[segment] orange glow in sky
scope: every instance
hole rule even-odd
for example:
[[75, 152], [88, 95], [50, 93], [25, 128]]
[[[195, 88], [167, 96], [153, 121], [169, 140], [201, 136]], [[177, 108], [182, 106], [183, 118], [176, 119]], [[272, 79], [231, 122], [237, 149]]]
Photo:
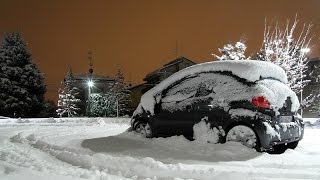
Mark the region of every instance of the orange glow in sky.
[[223, 46], [227, 41], [234, 42], [244, 37], [247, 41], [248, 51], [247, 55], [252, 55], [259, 49], [262, 40], [265, 18], [270, 22], [284, 21], [288, 18], [293, 19], [297, 13], [300, 20], [300, 25], [311, 22], [313, 25], [312, 32], [315, 36], [314, 46], [310, 53], [313, 56], [318, 56], [320, 27], [320, 0], [314, 0], [222, 0], [112, 0], [57, 0], [51, 1], [35, 0], [25, 1], [12, 0], [1, 2], [0, 19], [0, 37], [6, 32], [19, 31], [25, 40], [36, 64], [45, 75], [48, 92], [47, 98], [56, 100], [60, 83], [67, 71], [68, 65], [72, 65], [73, 73], [87, 73], [89, 66], [87, 54], [89, 50], [93, 52], [93, 64], [95, 73], [112, 76], [116, 73], [117, 69], [121, 68], [125, 75], [126, 81], [135, 84], [141, 83], [144, 76], [148, 73], [179, 56], [184, 56], [198, 63], [212, 60], [212, 53], [218, 53], [218, 48]]

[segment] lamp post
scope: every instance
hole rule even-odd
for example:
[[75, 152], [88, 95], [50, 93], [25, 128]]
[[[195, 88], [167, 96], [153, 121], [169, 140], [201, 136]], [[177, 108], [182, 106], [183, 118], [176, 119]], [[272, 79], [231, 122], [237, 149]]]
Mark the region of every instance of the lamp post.
[[[301, 50], [302, 54], [302, 58], [305, 58], [305, 53], [306, 55], [309, 51], [310, 53], [310, 48], [309, 48], [305, 47], [307, 48], [302, 48]], [[301, 88], [300, 95], [300, 103], [302, 103], [303, 99], [303, 88]], [[303, 77], [302, 70], [304, 69], [300, 68], [300, 73], [301, 81], [300, 79], [301, 85], [302, 87], [302, 81]], [[301, 110], [300, 112], [302, 118], [303, 115], [303, 109], [301, 106]]]
[[88, 114], [90, 117], [91, 112], [90, 114], [91, 99], [91, 86], [92, 88], [94, 84], [92, 80], [91, 79], [87, 82], [88, 88]]

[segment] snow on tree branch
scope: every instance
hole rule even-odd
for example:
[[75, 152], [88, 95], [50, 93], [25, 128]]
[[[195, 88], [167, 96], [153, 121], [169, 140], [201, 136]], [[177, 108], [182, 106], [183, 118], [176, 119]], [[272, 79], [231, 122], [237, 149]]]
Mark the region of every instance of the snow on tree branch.
[[82, 101], [78, 98], [77, 97], [79, 93], [78, 90], [79, 92], [78, 88], [74, 87], [73, 86], [74, 81], [71, 70], [70, 69], [63, 83], [63, 88], [59, 90], [59, 92], [58, 109], [56, 110], [57, 114], [61, 117], [63, 116], [72, 117], [77, 116], [80, 109], [78, 106], [78, 103]]
[[241, 40], [237, 42], [234, 45], [230, 43], [228, 43], [222, 48], [217, 49], [219, 50], [219, 51], [222, 55], [220, 56], [213, 54], [218, 60], [240, 60], [247, 59], [244, 54], [247, 47], [246, 46], [244, 41]]
[[[305, 87], [310, 80], [305, 79], [306, 75], [308, 59], [306, 55], [309, 50], [310, 46], [311, 39], [310, 32], [312, 25], [310, 24], [304, 24], [300, 32], [297, 29], [298, 21], [296, 17], [292, 25], [288, 19], [284, 29], [282, 29], [277, 23], [274, 28], [265, 22], [265, 27], [263, 41], [262, 46], [260, 50], [257, 54], [257, 59], [259, 60], [272, 62], [278, 65], [284, 69], [287, 74], [288, 78], [288, 85], [294, 92], [298, 93], [302, 91], [303, 87]], [[295, 33], [297, 35], [295, 38]]]

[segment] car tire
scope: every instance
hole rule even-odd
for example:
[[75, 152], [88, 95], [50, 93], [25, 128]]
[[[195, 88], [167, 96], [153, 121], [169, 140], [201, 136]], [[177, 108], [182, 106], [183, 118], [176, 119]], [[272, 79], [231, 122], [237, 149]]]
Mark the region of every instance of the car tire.
[[145, 127], [145, 137], [150, 138], [154, 137], [153, 136], [153, 133], [152, 128], [150, 123], [147, 123]]
[[287, 143], [287, 148], [294, 149], [298, 146], [299, 141], [295, 141], [293, 142]]
[[147, 138], [151, 138], [153, 137], [152, 128], [150, 125], [150, 123], [146, 122], [141, 122], [143, 121], [139, 122], [135, 125], [134, 131], [137, 133], [141, 134]]
[[279, 145], [274, 145], [273, 148], [273, 150], [267, 153], [271, 154], [281, 154], [285, 152], [288, 148], [287, 145], [283, 144], [277, 144]]
[[286, 144], [281, 144], [273, 146], [273, 151], [269, 152], [271, 154], [280, 154], [284, 153], [287, 149], [295, 149], [297, 146], [299, 142], [300, 141], [293, 141], [295, 142], [291, 142]]
[[254, 149], [259, 152], [260, 150], [260, 143], [258, 137], [252, 128], [249, 127], [244, 125], [236, 125], [229, 130], [226, 135], [226, 141], [232, 141], [239, 142], [248, 147]]

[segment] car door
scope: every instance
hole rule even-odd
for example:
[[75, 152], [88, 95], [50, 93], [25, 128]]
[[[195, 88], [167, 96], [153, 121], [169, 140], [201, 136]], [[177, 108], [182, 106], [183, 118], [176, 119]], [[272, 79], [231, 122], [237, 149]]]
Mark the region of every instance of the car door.
[[202, 82], [198, 85], [197, 90], [195, 95], [195, 99], [197, 99], [198, 104], [195, 104], [193, 111], [194, 124], [198, 123], [202, 120], [206, 120], [205, 121], [210, 123], [212, 128], [213, 127], [219, 128], [221, 125], [226, 114], [224, 107], [226, 104], [224, 101], [223, 93], [219, 88], [215, 88], [218, 86], [220, 87], [226, 84], [224, 76], [214, 73], [205, 73], [200, 75], [202, 80]]
[[[192, 135], [192, 126], [194, 118], [193, 109], [194, 107], [190, 104], [191, 105], [186, 105], [186, 107], [182, 109], [177, 108], [173, 111], [166, 109], [161, 109], [158, 114], [157, 116], [158, 122], [157, 127], [158, 125], [158, 133], [164, 135], [172, 136], [173, 135], [182, 135], [189, 136], [191, 132]], [[180, 106], [180, 102], [174, 102], [175, 106], [179, 107]]]
[[194, 96], [196, 92], [196, 89], [198, 82], [196, 81], [197, 77], [190, 77], [182, 80], [175, 85], [169, 88], [162, 99], [161, 108], [157, 116], [158, 124], [158, 134], [175, 135], [179, 135], [192, 136], [193, 130], [192, 132], [192, 127], [194, 123]]
[[194, 113], [193, 114], [194, 120], [194, 124], [198, 123], [202, 120], [206, 120], [205, 121], [210, 123], [211, 127], [214, 127], [219, 128], [220, 125], [221, 127], [221, 123], [222, 123], [226, 113], [221, 107], [215, 107], [209, 102], [202, 102], [195, 105]]

